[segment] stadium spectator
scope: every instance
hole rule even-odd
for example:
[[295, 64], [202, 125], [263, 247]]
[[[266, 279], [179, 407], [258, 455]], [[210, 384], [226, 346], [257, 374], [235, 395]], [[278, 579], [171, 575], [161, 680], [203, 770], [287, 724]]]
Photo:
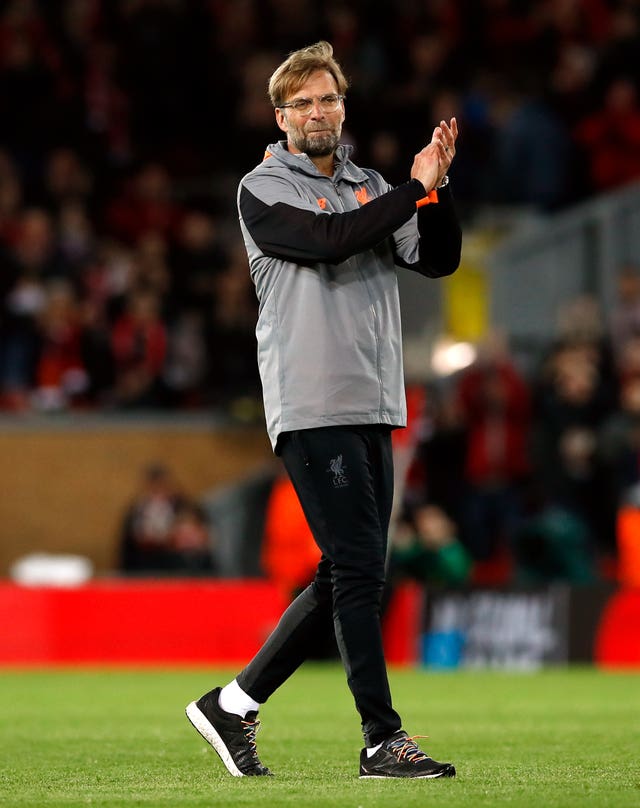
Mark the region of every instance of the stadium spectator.
[[127, 167], [133, 162], [133, 146], [131, 132], [131, 100], [117, 81], [117, 44], [98, 34], [87, 43], [84, 55], [84, 67], [81, 71], [82, 81], [81, 91], [82, 95], [84, 139], [87, 143], [86, 149], [93, 155], [102, 173], [108, 174], [110, 170]]
[[611, 547], [612, 517], [608, 486], [598, 449], [599, 431], [612, 410], [609, 391], [590, 355], [578, 347], [563, 347], [556, 352], [547, 366], [547, 377], [537, 390], [534, 417], [534, 437], [532, 445], [532, 458], [535, 476], [547, 504], [561, 507], [583, 522], [593, 546]]
[[620, 402], [622, 399], [622, 392], [626, 384], [640, 378], [640, 333], [631, 335], [618, 347], [617, 358], [617, 380], [621, 389]]
[[133, 244], [149, 231], [156, 232], [171, 240], [176, 237], [182, 216], [181, 206], [175, 201], [172, 178], [164, 167], [157, 163], [147, 163], [125, 184], [120, 193], [111, 200], [107, 208], [105, 225], [111, 235], [123, 240], [126, 244]]
[[38, 345], [36, 320], [46, 303], [46, 294], [42, 280], [26, 275], [18, 275], [7, 291], [4, 298], [0, 323], [0, 382], [2, 386], [2, 405], [9, 410], [24, 410], [30, 407], [30, 397], [34, 384]]
[[210, 576], [216, 574], [217, 568], [215, 558], [215, 544], [213, 535], [204, 509], [195, 502], [188, 501], [179, 505], [176, 510], [170, 535], [170, 547], [169, 560], [171, 569], [175, 574], [188, 575], [205, 575]]
[[597, 69], [594, 84], [594, 90], [599, 91], [608, 86], [616, 79], [622, 77], [630, 78], [634, 82], [636, 87], [640, 87], [640, 67], [637, 56], [640, 45], [640, 12], [636, 3], [623, 1], [612, 5], [610, 23], [605, 37], [601, 39], [595, 63]]
[[136, 238], [132, 255], [133, 262], [132, 267], [133, 273], [130, 280], [131, 286], [135, 289], [154, 293], [160, 302], [162, 311], [164, 311], [164, 302], [169, 292], [171, 284], [171, 271], [169, 263], [169, 246], [167, 238], [161, 231], [150, 229], [144, 231]]
[[9, 260], [14, 263], [13, 273], [22, 277], [43, 281], [53, 277], [63, 277], [68, 274], [67, 269], [61, 259], [56, 238], [55, 224], [52, 215], [42, 208], [33, 208], [23, 209], [9, 244], [10, 251]]
[[381, 173], [388, 177], [390, 182], [395, 185], [399, 184], [403, 177], [402, 148], [397, 134], [386, 130], [381, 130], [373, 132], [368, 145], [368, 152], [371, 163], [380, 166]]
[[624, 503], [637, 502], [636, 494], [640, 489], [640, 374], [628, 376], [622, 386], [620, 398], [620, 408], [611, 413], [602, 426], [599, 437], [599, 449], [604, 465], [607, 487], [617, 508]]
[[514, 82], [504, 81], [497, 84], [494, 95], [490, 103], [490, 114], [494, 129], [493, 156], [494, 175], [491, 179], [488, 192], [495, 201], [502, 204], [528, 205], [540, 210], [550, 210], [558, 208], [565, 204], [570, 195], [568, 168], [570, 151], [570, 136], [564, 124], [536, 89], [522, 90]]
[[549, 505], [530, 515], [519, 524], [514, 532], [512, 544], [514, 561], [513, 581], [520, 586], [537, 586], [560, 582], [578, 585], [592, 584], [598, 580], [598, 574], [592, 536], [586, 523], [573, 512], [559, 505]]
[[139, 490], [127, 508], [123, 518], [119, 540], [119, 569], [125, 573], [149, 575], [160, 574], [211, 575], [216, 573], [215, 550], [215, 537], [211, 530], [204, 510], [180, 489], [171, 470], [162, 464], [154, 463], [143, 470]]
[[214, 316], [213, 310], [216, 302], [216, 277], [229, 265], [229, 246], [223, 242], [220, 232], [220, 223], [218, 217], [208, 210], [206, 204], [199, 205], [195, 202], [188, 206], [180, 223], [171, 258], [171, 292], [169, 296], [170, 310], [171, 315], [186, 310], [196, 310], [206, 318]]
[[[24, 191], [23, 184], [14, 160], [8, 152], [0, 149], [0, 247], [12, 243], [24, 200]], [[7, 279], [3, 278], [3, 287]]]
[[93, 223], [89, 214], [82, 202], [68, 201], [61, 206], [57, 214], [56, 224], [58, 248], [61, 262], [66, 268], [68, 276], [77, 283], [82, 283], [82, 277], [85, 271], [95, 259], [96, 243], [96, 236]]
[[459, 586], [467, 582], [470, 578], [473, 560], [458, 537], [456, 525], [441, 508], [432, 504], [417, 507], [407, 519], [400, 522], [392, 535], [389, 574], [392, 581], [407, 577], [423, 583], [452, 587]]
[[12, 151], [22, 171], [30, 180], [44, 151], [48, 149], [52, 139], [63, 135], [70, 122], [66, 103], [66, 84], [58, 46], [37, 3], [11, 0], [3, 8], [0, 17], [0, 115], [3, 121], [2, 140]]
[[592, 108], [591, 95], [591, 88], [597, 63], [595, 54], [591, 48], [581, 42], [566, 42], [558, 51], [553, 69], [549, 88], [551, 104], [556, 114], [572, 129]]
[[129, 298], [126, 310], [115, 322], [112, 333], [112, 345], [115, 367], [115, 401], [118, 406], [126, 408], [161, 406], [163, 402], [162, 377], [167, 347], [167, 329], [160, 317], [160, 300], [153, 291], [134, 291]]
[[475, 560], [487, 560], [501, 549], [508, 548], [511, 534], [522, 513], [522, 494], [530, 469], [527, 449], [530, 429], [531, 405], [529, 388], [510, 355], [504, 335], [497, 332], [488, 335], [479, 348], [477, 360], [459, 376], [456, 386], [457, 405], [466, 429], [465, 490], [461, 529], [463, 540]]
[[30, 395], [34, 388], [38, 346], [37, 319], [46, 305], [45, 283], [52, 278], [61, 276], [63, 268], [58, 260], [52, 219], [43, 209], [25, 209], [20, 216], [2, 255], [4, 291], [0, 324], [0, 381], [2, 385], [4, 405], [10, 409], [27, 409], [30, 405]]
[[576, 142], [585, 149], [592, 187], [597, 191], [609, 190], [640, 178], [640, 106], [638, 102], [638, 90], [634, 83], [626, 77], [615, 78], [605, 90], [602, 107], [594, 111], [576, 124], [574, 132]]
[[426, 33], [418, 31], [409, 40], [406, 56], [404, 75], [396, 85], [389, 103], [395, 117], [399, 117], [405, 121], [402, 132], [402, 145], [418, 142], [429, 127], [428, 122], [433, 119], [434, 112], [432, 106], [435, 89], [444, 85], [455, 75], [455, 59], [449, 40], [436, 32]]
[[204, 318], [197, 310], [185, 309], [177, 314], [169, 325], [167, 339], [167, 353], [162, 376], [165, 389], [166, 405], [173, 408], [192, 409], [205, 406], [206, 376], [210, 362], [207, 352]]
[[264, 87], [277, 62], [277, 58], [267, 51], [259, 51], [248, 56], [239, 70], [242, 90], [236, 104], [234, 132], [235, 147], [238, 153], [246, 155], [247, 164], [251, 164], [263, 155], [265, 145], [272, 135], [272, 110], [264, 94]]
[[611, 337], [607, 330], [602, 310], [598, 301], [592, 294], [580, 294], [561, 306], [557, 314], [557, 325], [555, 334], [551, 335], [539, 373], [533, 373], [532, 383], [535, 387], [539, 381], [543, 383], [556, 372], [556, 363], [570, 367], [572, 357], [576, 358], [578, 365], [587, 365], [593, 367], [598, 380], [596, 400], [593, 405], [600, 407], [600, 417], [616, 405], [618, 390], [618, 377]]
[[110, 325], [108, 321], [105, 309], [89, 297], [80, 302], [81, 340], [81, 348], [82, 363], [87, 375], [87, 385], [85, 403], [88, 407], [106, 407], [113, 404], [113, 394], [115, 379], [114, 357], [111, 341]]
[[251, 282], [244, 246], [238, 242], [231, 247], [228, 266], [215, 277], [213, 310], [207, 323], [206, 340], [210, 374], [208, 388], [213, 402], [219, 404], [232, 404], [240, 399], [257, 399], [260, 394], [260, 382], [256, 360], [255, 332], [257, 315], [257, 303], [254, 287]]
[[45, 289], [46, 297], [43, 309], [37, 320], [39, 348], [35, 376], [35, 406], [42, 411], [54, 411], [63, 409], [75, 403], [81, 402], [88, 388], [88, 377], [82, 361], [80, 312], [75, 292], [68, 282], [59, 280], [49, 283]]
[[46, 157], [42, 175], [42, 187], [35, 191], [41, 196], [41, 205], [54, 214], [59, 213], [61, 208], [68, 203], [82, 204], [85, 209], [93, 194], [94, 186], [94, 178], [86, 165], [77, 152], [68, 147], [59, 147], [53, 149]]
[[434, 385], [427, 390], [423, 429], [419, 435], [413, 459], [408, 472], [404, 495], [404, 508], [410, 510], [431, 503], [444, 511], [455, 524], [459, 525], [464, 513], [463, 506], [466, 491], [465, 464], [467, 449], [467, 430], [454, 391], [448, 385], [439, 390]]
[[143, 470], [140, 487], [127, 509], [123, 519], [119, 543], [120, 554], [119, 569], [129, 573], [147, 573], [166, 572], [172, 570], [172, 534], [178, 510], [186, 504], [186, 498], [179, 488], [171, 471], [162, 464], [154, 463]]
[[[623, 377], [627, 375], [629, 371], [625, 369], [626, 360], [625, 354], [634, 337], [640, 337], [640, 268], [632, 265], [626, 265], [621, 268], [617, 278], [617, 293], [610, 319], [609, 327], [614, 355], [617, 365], [617, 370]], [[636, 369], [640, 374], [640, 363]]]

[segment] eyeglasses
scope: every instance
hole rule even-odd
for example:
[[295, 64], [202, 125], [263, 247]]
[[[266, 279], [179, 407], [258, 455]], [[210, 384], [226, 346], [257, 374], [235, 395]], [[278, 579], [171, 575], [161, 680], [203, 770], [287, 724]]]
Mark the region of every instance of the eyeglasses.
[[291, 108], [300, 115], [305, 116], [309, 116], [314, 108], [314, 102], [316, 98], [323, 113], [331, 113], [337, 111], [344, 96], [339, 94], [332, 93], [312, 98], [298, 98], [286, 103], [278, 105], [280, 109], [287, 108]]

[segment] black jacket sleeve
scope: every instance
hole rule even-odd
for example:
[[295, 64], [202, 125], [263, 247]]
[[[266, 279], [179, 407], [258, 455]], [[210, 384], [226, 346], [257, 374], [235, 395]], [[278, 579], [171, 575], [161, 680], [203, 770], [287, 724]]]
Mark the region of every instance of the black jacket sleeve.
[[390, 236], [415, 213], [417, 201], [425, 196], [424, 186], [418, 180], [411, 180], [370, 201], [357, 210], [340, 213], [318, 214], [281, 202], [268, 205], [254, 195], [245, 186], [241, 188], [239, 199], [240, 214], [251, 236], [262, 252], [266, 255], [300, 263], [323, 262], [337, 264], [356, 254], [373, 247]]
[[414, 263], [408, 263], [396, 254], [396, 264], [415, 271], [427, 277], [440, 277], [452, 274], [458, 268], [461, 258], [462, 236], [461, 227], [454, 205], [450, 185], [438, 190], [438, 203], [425, 205], [418, 208], [419, 260]]

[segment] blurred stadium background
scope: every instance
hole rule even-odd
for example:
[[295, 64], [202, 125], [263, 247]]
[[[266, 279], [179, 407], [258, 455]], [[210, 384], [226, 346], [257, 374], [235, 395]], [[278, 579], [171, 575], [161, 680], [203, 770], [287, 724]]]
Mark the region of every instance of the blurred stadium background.
[[[395, 441], [399, 474], [385, 633], [390, 661], [410, 665], [527, 668], [584, 661], [605, 666], [640, 666], [640, 3], [633, 0], [376, 0], [316, 2], [312, 0], [62, 0], [7, 0], [0, 4], [0, 608], [0, 663], [153, 662], [236, 663], [254, 652], [292, 593], [307, 581], [316, 556], [264, 435], [254, 344], [255, 301], [235, 213], [235, 188], [278, 135], [265, 91], [267, 78], [286, 52], [326, 37], [351, 78], [345, 134], [359, 164], [375, 166], [394, 184], [405, 181], [412, 159], [439, 120], [456, 114], [461, 132], [451, 179], [466, 231], [460, 272], [440, 283], [401, 278], [411, 424]], [[239, 597], [259, 620], [229, 613]]]

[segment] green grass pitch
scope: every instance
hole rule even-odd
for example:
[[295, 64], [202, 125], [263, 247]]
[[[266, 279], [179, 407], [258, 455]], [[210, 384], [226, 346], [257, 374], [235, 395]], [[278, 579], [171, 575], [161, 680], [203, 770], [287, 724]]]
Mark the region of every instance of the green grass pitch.
[[391, 670], [394, 699], [409, 732], [430, 735], [421, 745], [437, 759], [454, 761], [459, 774], [455, 780], [417, 781], [359, 781], [357, 774], [361, 740], [358, 721], [340, 666], [332, 664], [305, 666], [261, 709], [262, 726], [258, 736], [261, 759], [278, 775], [272, 778], [231, 778], [212, 749], [201, 740], [183, 715], [186, 703], [234, 674], [228, 670], [5, 670], [0, 673], [0, 806], [145, 806], [149, 807], [212, 806], [333, 806], [337, 808], [442, 807], [518, 806], [638, 808], [640, 801], [640, 675], [581, 669], [515, 674], [484, 672], [431, 673], [424, 670]]

